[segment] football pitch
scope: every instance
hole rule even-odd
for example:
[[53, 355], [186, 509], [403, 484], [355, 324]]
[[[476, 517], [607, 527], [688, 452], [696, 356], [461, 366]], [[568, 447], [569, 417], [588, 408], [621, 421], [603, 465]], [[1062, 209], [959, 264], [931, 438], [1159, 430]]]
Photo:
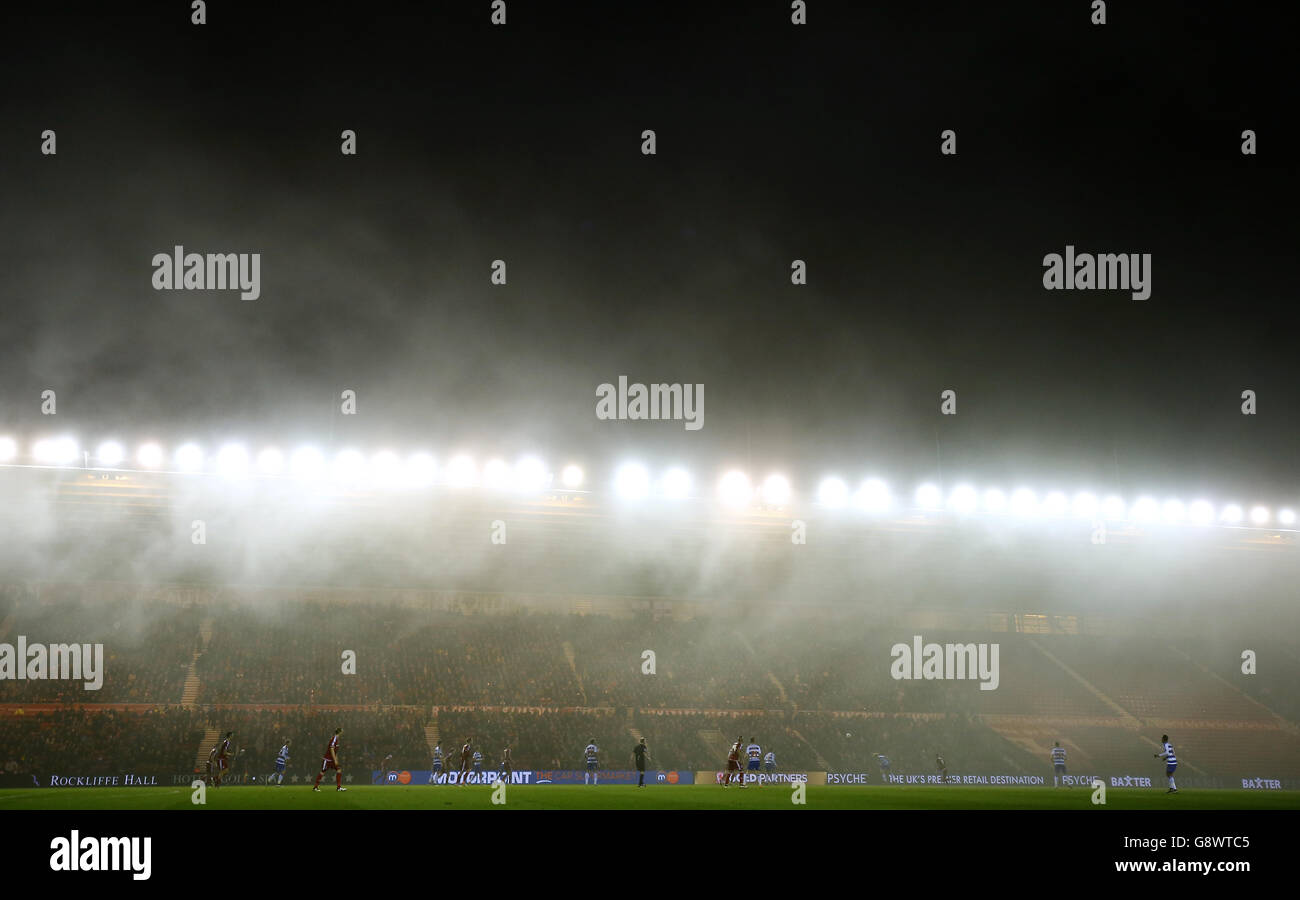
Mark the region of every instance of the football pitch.
[[208, 809], [241, 810], [466, 810], [470, 809], [563, 810], [752, 810], [756, 809], [887, 810], [891, 809], [1016, 810], [1300, 810], [1300, 791], [1183, 790], [1171, 796], [1162, 789], [1108, 788], [1104, 806], [1093, 805], [1091, 788], [1000, 788], [953, 786], [806, 786], [803, 805], [794, 803], [794, 791], [785, 785], [722, 788], [718, 785], [624, 786], [511, 785], [505, 788], [504, 803], [494, 804], [491, 786], [356, 786], [341, 792], [324, 785], [318, 794], [305, 785], [264, 786], [260, 785], [208, 789], [203, 805], [192, 802], [193, 790], [182, 787], [136, 788], [57, 788], [0, 790], [0, 810], [187, 810]]

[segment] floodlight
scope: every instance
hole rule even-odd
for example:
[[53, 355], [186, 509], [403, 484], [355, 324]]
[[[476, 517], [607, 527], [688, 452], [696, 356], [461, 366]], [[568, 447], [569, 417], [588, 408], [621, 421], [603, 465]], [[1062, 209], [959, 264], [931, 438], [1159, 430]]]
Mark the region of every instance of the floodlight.
[[1160, 514], [1160, 506], [1156, 500], [1148, 496], [1142, 496], [1132, 506], [1131, 513], [1133, 521], [1140, 523], [1148, 523], [1158, 521]]
[[278, 476], [284, 471], [284, 458], [282, 452], [274, 447], [269, 447], [262, 450], [257, 456], [256, 467], [259, 473], [268, 476]]
[[514, 486], [515, 490], [527, 493], [535, 493], [545, 489], [549, 478], [549, 474], [541, 460], [533, 456], [526, 456], [517, 461], [514, 470]]
[[828, 477], [823, 480], [819, 486], [817, 495], [819, 504], [833, 508], [840, 508], [844, 506], [848, 497], [848, 488], [844, 481], [837, 477]]
[[101, 466], [110, 467], [117, 467], [124, 459], [125, 453], [121, 444], [112, 440], [101, 443], [98, 447], [96, 453], [96, 460]]
[[1110, 495], [1105, 500], [1102, 507], [1104, 518], [1109, 521], [1125, 521], [1127, 514], [1126, 504], [1123, 499], [1117, 495]]
[[451, 459], [445, 471], [447, 484], [455, 488], [466, 488], [474, 485], [477, 478], [477, 470], [474, 462], [468, 455], [460, 454]]
[[892, 504], [892, 498], [887, 483], [877, 478], [869, 478], [864, 481], [854, 496], [854, 502], [857, 507], [870, 514], [881, 514], [887, 512]]
[[932, 484], [927, 483], [918, 487], [915, 493], [915, 498], [917, 506], [923, 509], [939, 509], [942, 505], [942, 495], [938, 487]]
[[723, 504], [729, 507], [738, 508], [745, 506], [751, 501], [753, 492], [748, 477], [736, 469], [725, 474], [719, 481], [718, 490], [719, 497]]
[[72, 438], [63, 437], [38, 440], [33, 449], [33, 455], [37, 462], [46, 465], [66, 466], [75, 461], [78, 454], [78, 448], [76, 443]]
[[789, 501], [791, 494], [790, 482], [784, 476], [777, 474], [771, 474], [764, 481], [761, 490], [761, 495], [764, 503], [771, 506], [783, 506]]
[[960, 485], [955, 487], [949, 498], [949, 505], [958, 515], [969, 515], [976, 511], [978, 504], [978, 495], [975, 489], [968, 485]]
[[324, 459], [320, 451], [312, 447], [303, 447], [294, 451], [290, 461], [291, 474], [296, 478], [310, 480], [316, 480], [322, 478], [325, 473], [325, 464]]
[[1069, 505], [1066, 497], [1064, 493], [1059, 491], [1054, 491], [1048, 493], [1043, 502], [1043, 511], [1047, 516], [1055, 518], [1063, 517], [1066, 513]]
[[249, 463], [248, 451], [241, 445], [232, 443], [224, 446], [219, 450], [217, 457], [217, 471], [226, 478], [240, 478], [247, 474]]
[[649, 475], [645, 467], [638, 463], [625, 463], [616, 471], [614, 481], [615, 493], [623, 500], [641, 500], [647, 496], [649, 489]]
[[142, 466], [146, 468], [157, 468], [162, 465], [164, 458], [164, 454], [162, 449], [157, 443], [146, 443], [139, 448], [137, 452], [137, 462]]
[[1080, 491], [1075, 494], [1071, 506], [1072, 513], [1075, 517], [1092, 520], [1096, 517], [1099, 507], [1099, 501], [1095, 494], [1088, 491]]
[[675, 500], [685, 499], [689, 496], [692, 485], [692, 479], [687, 471], [679, 467], [675, 467], [668, 470], [664, 475], [662, 481], [662, 489], [665, 497]]
[[1021, 488], [1012, 493], [1010, 500], [1010, 510], [1013, 515], [1029, 517], [1036, 514], [1038, 510], [1038, 504], [1036, 495], [1031, 489]]
[[177, 469], [183, 472], [196, 472], [202, 469], [204, 458], [202, 450], [197, 444], [188, 443], [181, 446], [175, 453], [174, 460]]
[[482, 475], [482, 485], [492, 490], [504, 490], [510, 486], [510, 468], [503, 460], [494, 458], [485, 464]]
[[421, 487], [426, 487], [434, 483], [436, 475], [436, 464], [432, 455], [424, 452], [418, 452], [411, 455], [406, 464], [407, 477], [414, 486]]
[[1199, 526], [1206, 526], [1212, 524], [1214, 520], [1214, 509], [1212, 504], [1204, 500], [1197, 500], [1190, 504], [1188, 511], [1189, 518], [1192, 523]]

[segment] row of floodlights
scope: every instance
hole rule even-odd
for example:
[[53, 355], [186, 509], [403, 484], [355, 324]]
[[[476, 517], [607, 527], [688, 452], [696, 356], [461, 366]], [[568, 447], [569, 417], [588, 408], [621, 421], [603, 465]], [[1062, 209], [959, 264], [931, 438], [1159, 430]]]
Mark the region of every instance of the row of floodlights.
[[[437, 483], [457, 487], [481, 486], [537, 492], [550, 487], [551, 475], [542, 462], [533, 456], [523, 457], [513, 467], [495, 458], [481, 468], [467, 455], [456, 456], [440, 469], [432, 455], [418, 452], [404, 458], [389, 450], [367, 455], [355, 449], [342, 450], [331, 459], [315, 447], [303, 446], [287, 454], [275, 447], [268, 447], [253, 455], [242, 443], [227, 443], [210, 456], [196, 443], [185, 443], [168, 455], [160, 445], [148, 442], [138, 447], [133, 457], [116, 441], [103, 441], [92, 454], [81, 449], [70, 437], [38, 440], [32, 447], [31, 460], [38, 465], [64, 467], [83, 464], [100, 469], [130, 468], [213, 474], [232, 479], [252, 477], [290, 477], [307, 481], [331, 480], [341, 484], [355, 484], [399, 486], [431, 486]], [[565, 487], [578, 488], [584, 476], [577, 466], [567, 466], [560, 476]], [[12, 462], [18, 454], [13, 439], [0, 437], [0, 464]]]
[[[41, 439], [32, 446], [31, 460], [38, 465], [61, 467], [83, 465], [103, 469], [135, 468], [213, 474], [232, 479], [260, 476], [381, 487], [420, 487], [438, 485], [535, 493], [559, 487], [572, 491], [582, 488], [586, 476], [577, 464], [565, 465], [558, 478], [535, 456], [523, 456], [512, 465], [495, 458], [480, 466], [467, 454], [456, 455], [441, 467], [428, 453], [416, 453], [404, 458], [389, 450], [367, 456], [356, 450], [343, 450], [330, 459], [315, 447], [301, 447], [287, 455], [271, 446], [253, 456], [243, 444], [229, 443], [210, 456], [197, 444], [187, 442], [168, 455], [157, 443], [142, 444], [130, 458], [121, 443], [105, 440], [92, 454], [81, 449], [75, 440], [66, 437]], [[1086, 490], [1071, 495], [1056, 490], [1041, 496], [1026, 487], [1007, 494], [995, 487], [980, 492], [970, 485], [958, 485], [946, 494], [935, 484], [922, 484], [916, 491], [911, 504], [900, 503], [884, 480], [868, 477], [855, 490], [839, 477], [828, 477], [819, 484], [815, 498], [822, 507], [883, 515], [903, 509], [960, 516], [982, 515], [1175, 525], [1295, 525], [1296, 513], [1288, 507], [1274, 511], [1260, 504], [1246, 509], [1234, 502], [1218, 507], [1207, 500], [1184, 501], [1141, 496], [1130, 505], [1117, 495], [1101, 497]], [[640, 463], [628, 462], [615, 469], [611, 488], [618, 499], [633, 502], [653, 497], [680, 501], [694, 496], [694, 481], [685, 469], [673, 466], [656, 478]], [[734, 508], [787, 506], [793, 496], [789, 480], [781, 474], [769, 474], [756, 488], [744, 472], [733, 470], [723, 475], [717, 484], [717, 498], [723, 505]], [[11, 464], [19, 454], [12, 438], [0, 437], [0, 464]]]
[[[1086, 490], [1069, 495], [1061, 491], [1051, 491], [1042, 496], [1027, 488], [1020, 488], [1008, 494], [997, 488], [990, 488], [981, 492], [968, 485], [957, 485], [947, 495], [935, 484], [923, 484], [915, 492], [913, 508], [923, 511], [943, 511], [962, 516], [982, 514], [1024, 518], [1075, 519], [1157, 525], [1239, 525], [1248, 523], [1261, 527], [1276, 523], [1289, 527], [1297, 522], [1296, 512], [1288, 507], [1275, 511], [1261, 504], [1246, 509], [1233, 502], [1219, 507], [1205, 499], [1187, 502], [1174, 498], [1160, 500], [1152, 496], [1140, 496], [1131, 504], [1114, 494], [1103, 497]], [[818, 499], [828, 506], [844, 506], [851, 503], [870, 512], [881, 513], [889, 511], [893, 502], [886, 485], [877, 479], [868, 479], [850, 498], [847, 486], [837, 479], [828, 479], [822, 484]]]

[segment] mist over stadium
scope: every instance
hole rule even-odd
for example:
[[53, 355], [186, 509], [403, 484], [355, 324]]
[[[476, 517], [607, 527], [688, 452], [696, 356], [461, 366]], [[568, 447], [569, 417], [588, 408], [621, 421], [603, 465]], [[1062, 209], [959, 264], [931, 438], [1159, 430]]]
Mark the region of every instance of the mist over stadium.
[[[1300, 802], [1300, 416], [1289, 263], [1294, 229], [1274, 220], [1293, 162], [1278, 145], [1291, 78], [1264, 6], [1222, 12], [1055, 8], [856, 8], [815, 1], [740, 12], [697, 4], [436, 4], [434, 9], [213, 5], [200, 25], [185, 6], [69, 7], [8, 17], [0, 145], [0, 823], [29, 837], [43, 866], [57, 837], [152, 834], [159, 879], [189, 877], [194, 845], [275, 843], [289, 860], [321, 849], [295, 832], [337, 832], [339, 860], [382, 854], [385, 875], [425, 861], [424, 829], [386, 812], [340, 827], [335, 810], [450, 812], [452, 835], [471, 810], [854, 810], [901, 868], [932, 833], [957, 875], [1041, 844], [1104, 869], [1142, 833], [1239, 835], [1215, 861], [1266, 860]], [[623, 847], [608, 830], [591, 847], [673, 872], [701, 841], [676, 814]], [[775, 850], [807, 842], [808, 859], [838, 859], [831, 837], [772, 815]], [[530, 867], [566, 857], [564, 843], [529, 824], [496, 830], [507, 849], [526, 835]], [[904, 816], [942, 810], [937, 827]]]
[[[339, 471], [337, 459], [302, 477], [258, 475], [255, 467], [193, 472], [58, 465], [5, 467], [5, 639], [102, 641], [107, 653], [104, 682], [90, 702], [125, 705], [126, 727], [179, 716], [190, 731], [145, 768], [182, 773], [202, 756], [210, 731], [236, 720], [242, 745], [265, 760], [286, 720], [299, 729], [346, 714], [356, 720], [365, 759], [395, 756], [380, 771], [427, 770], [434, 747], [472, 732], [509, 747], [533, 769], [575, 769], [574, 752], [595, 730], [613, 748], [647, 736], [662, 770], [708, 770], [725, 751], [728, 730], [758, 731], [795, 771], [875, 771], [875, 753], [887, 756], [898, 771], [927, 772], [934, 752], [968, 775], [1041, 775], [1041, 756], [1058, 739], [1093, 770], [1132, 774], [1153, 732], [1179, 730], [1194, 782], [1222, 787], [1246, 778], [1294, 779], [1296, 737], [1290, 730], [1295, 530], [1265, 523], [1172, 521], [1045, 506], [966, 509], [959, 489], [940, 502], [924, 484], [911, 499], [889, 504], [870, 480], [845, 502], [824, 484], [807, 500], [767, 478], [752, 492], [737, 494], [735, 472], [710, 490], [665, 497], [620, 465], [600, 492], [531, 458], [496, 485], [459, 462], [440, 477], [436, 462], [392, 473], [382, 465]], [[891, 647], [914, 638], [999, 642], [1002, 669], [990, 695], [963, 681], [901, 681], [891, 676]], [[80, 683], [7, 681], [5, 698], [86, 703]], [[78, 760], [56, 745], [28, 757], [45, 769], [113, 773], [118, 760]], [[1265, 671], [1243, 678], [1241, 651], [1259, 654]], [[357, 656], [357, 675], [342, 676], [337, 659], [345, 649]], [[656, 656], [653, 675], [643, 671], [646, 649]], [[1153, 692], [1152, 679], [1177, 686]]]

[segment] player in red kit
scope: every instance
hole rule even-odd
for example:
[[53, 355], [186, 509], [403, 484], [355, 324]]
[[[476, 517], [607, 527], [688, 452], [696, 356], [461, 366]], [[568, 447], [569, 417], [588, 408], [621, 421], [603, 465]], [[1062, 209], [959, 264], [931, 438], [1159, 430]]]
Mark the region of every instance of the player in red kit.
[[740, 776], [739, 754], [740, 754], [743, 741], [743, 736], [737, 738], [737, 741], [731, 746], [727, 760], [726, 771], [724, 774], [722, 784], [724, 788], [729, 784], [734, 776]]
[[471, 769], [473, 752], [471, 739], [468, 737], [462, 747], [461, 754], [460, 770], [458, 776], [458, 783], [463, 784], [467, 783], [467, 777]]
[[221, 787], [222, 779], [229, 766], [228, 757], [231, 751], [234, 731], [229, 731], [217, 747], [215, 764], [213, 768], [214, 786]]
[[340, 739], [343, 729], [338, 727], [329, 742], [322, 761], [322, 766], [314, 784], [313, 791], [320, 792], [319, 784], [328, 769], [334, 769], [336, 774], [336, 791], [347, 791], [342, 785], [342, 770], [339, 758], [339, 747]]
[[513, 764], [511, 756], [511, 749], [507, 746], [503, 750], [501, 763], [498, 772], [498, 778], [505, 783], [510, 783], [513, 770]]

